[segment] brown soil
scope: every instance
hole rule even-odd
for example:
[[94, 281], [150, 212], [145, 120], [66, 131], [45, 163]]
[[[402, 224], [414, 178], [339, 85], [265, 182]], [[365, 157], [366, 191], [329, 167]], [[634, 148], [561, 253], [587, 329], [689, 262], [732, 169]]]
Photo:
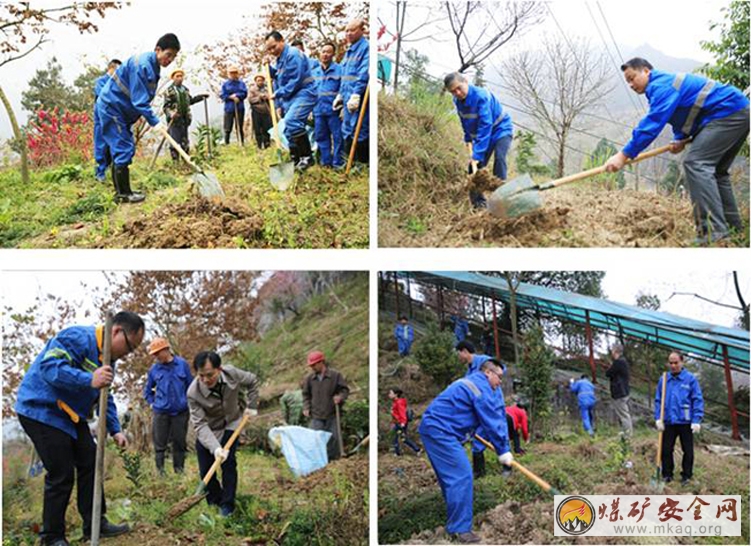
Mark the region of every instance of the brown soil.
[[245, 243], [250, 244], [261, 239], [263, 224], [261, 216], [242, 203], [228, 199], [221, 200], [215, 199], [211, 200], [201, 197], [195, 197], [186, 203], [171, 205], [140, 217], [127, 221], [115, 239], [131, 248], [211, 248], [236, 246], [232, 240], [242, 238]]
[[481, 169], [475, 173], [475, 174], [468, 178], [466, 189], [467, 191], [492, 192], [504, 183], [502, 180], [496, 177], [487, 169]]

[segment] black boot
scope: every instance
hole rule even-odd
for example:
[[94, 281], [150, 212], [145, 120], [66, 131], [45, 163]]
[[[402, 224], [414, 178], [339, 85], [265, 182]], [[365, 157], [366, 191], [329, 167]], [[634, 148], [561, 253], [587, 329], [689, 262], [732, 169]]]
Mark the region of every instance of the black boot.
[[475, 479], [481, 478], [486, 475], [485, 467], [485, 463], [484, 452], [472, 452], [473, 464], [473, 474]]
[[[111, 523], [104, 517], [102, 517], [100, 527], [100, 537], [105, 538], [114, 537], [130, 532], [130, 528], [128, 524], [115, 525]], [[89, 540], [91, 536], [91, 529], [84, 528], [83, 533], [84, 539]]]
[[301, 172], [311, 167], [314, 163], [313, 155], [309, 139], [308, 138], [307, 133], [302, 133], [292, 138], [294, 138], [299, 155], [299, 159], [295, 164], [295, 169]]
[[117, 193], [114, 199], [118, 202], [125, 203], [135, 203], [143, 201], [145, 197], [142, 193], [132, 192], [130, 185], [129, 168], [126, 164], [125, 166], [115, 166], [115, 181]]
[[355, 161], [365, 164], [369, 164], [369, 138], [361, 141], [356, 144]]

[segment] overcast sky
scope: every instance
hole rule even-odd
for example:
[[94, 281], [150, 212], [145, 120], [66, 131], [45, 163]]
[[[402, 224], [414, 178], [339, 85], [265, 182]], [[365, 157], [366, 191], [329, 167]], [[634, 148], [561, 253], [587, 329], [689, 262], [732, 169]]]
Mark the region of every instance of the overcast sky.
[[[638, 47], [646, 43], [670, 56], [681, 58], [689, 58], [703, 62], [712, 62], [712, 56], [700, 48], [700, 41], [716, 38], [719, 34], [708, 29], [711, 20], [717, 22], [722, 20], [721, 8], [729, 4], [729, 0], [684, 1], [676, 0], [599, 0], [599, 4], [594, 0], [553, 0], [547, 3], [549, 11], [543, 24], [504, 45], [490, 58], [493, 64], [521, 49], [527, 49], [539, 43], [544, 36], [560, 36], [559, 26], [567, 36], [582, 36], [590, 39], [593, 47], [604, 51], [604, 46], [597, 29], [603, 34], [613, 55], [617, 55], [604, 22], [606, 21], [621, 51]], [[458, 55], [447, 23], [427, 27], [414, 36], [431, 36], [428, 40], [407, 44], [407, 48], [414, 48], [431, 57], [433, 74], [438, 75], [458, 66]], [[440, 4], [425, 1], [417, 4], [412, 2], [408, 3], [405, 33], [422, 21], [427, 10], [437, 13], [443, 13]], [[390, 32], [395, 30], [394, 2], [388, 2], [379, 11], [379, 17]], [[590, 10], [594, 16], [597, 26], [593, 22]], [[387, 53], [393, 56], [393, 50]]]

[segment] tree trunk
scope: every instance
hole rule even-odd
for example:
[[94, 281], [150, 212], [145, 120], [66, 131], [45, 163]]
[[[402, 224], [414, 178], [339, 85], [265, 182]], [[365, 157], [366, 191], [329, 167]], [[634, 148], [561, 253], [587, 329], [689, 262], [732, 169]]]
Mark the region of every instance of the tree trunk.
[[557, 178], [560, 178], [564, 176], [565, 164], [565, 151], [566, 133], [559, 135], [559, 147], [558, 151], [557, 172]]
[[394, 94], [396, 95], [398, 87], [398, 83], [402, 35], [402, 31], [405, 21], [404, 22], [406, 11], [406, 2], [397, 2], [397, 10], [396, 14], [397, 18], [396, 28], [397, 34], [396, 53], [394, 71]]
[[1, 86], [0, 87], [0, 99], [3, 103], [8, 114], [16, 142], [20, 149], [21, 161], [21, 171], [22, 181], [25, 185], [29, 184], [28, 155], [27, 153], [26, 142], [21, 132], [16, 118], [10, 103]]

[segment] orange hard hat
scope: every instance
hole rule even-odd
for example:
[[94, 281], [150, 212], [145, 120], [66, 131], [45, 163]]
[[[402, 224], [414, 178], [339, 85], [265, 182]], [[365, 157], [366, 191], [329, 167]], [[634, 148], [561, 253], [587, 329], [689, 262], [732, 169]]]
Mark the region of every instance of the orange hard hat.
[[307, 361], [308, 366], [312, 366], [320, 362], [323, 362], [325, 359], [324, 353], [320, 351], [313, 351], [308, 354]]
[[157, 337], [152, 340], [148, 347], [148, 351], [151, 356], [156, 354], [160, 351], [166, 348], [171, 349], [169, 342], [165, 338]]

